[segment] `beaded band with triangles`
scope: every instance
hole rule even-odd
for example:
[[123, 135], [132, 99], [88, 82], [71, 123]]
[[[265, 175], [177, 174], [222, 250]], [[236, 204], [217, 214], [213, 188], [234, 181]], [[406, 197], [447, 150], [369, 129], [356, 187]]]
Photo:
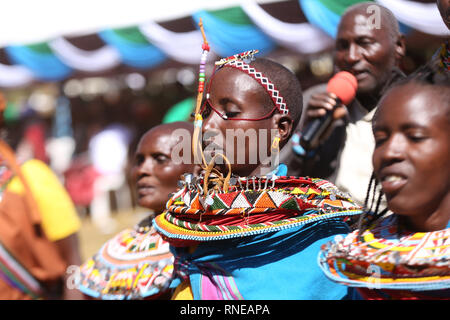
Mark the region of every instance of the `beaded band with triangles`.
[[344, 195], [332, 184], [326, 180], [305, 178], [287, 177], [279, 177], [273, 180], [262, 177], [240, 178], [231, 183], [227, 191], [214, 191], [205, 196], [200, 189], [201, 182], [187, 184], [171, 197], [167, 204], [167, 211], [155, 218], [154, 223], [157, 230], [172, 244], [193, 242], [212, 241], [248, 236], [287, 229], [329, 219], [342, 218], [361, 214], [361, 208]]

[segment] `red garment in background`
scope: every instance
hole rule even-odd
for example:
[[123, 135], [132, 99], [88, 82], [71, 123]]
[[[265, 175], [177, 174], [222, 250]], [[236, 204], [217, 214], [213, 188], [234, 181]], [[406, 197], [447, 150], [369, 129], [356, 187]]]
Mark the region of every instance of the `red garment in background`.
[[69, 168], [64, 174], [65, 178], [65, 187], [72, 199], [75, 205], [84, 206], [88, 206], [92, 202], [94, 195], [94, 183], [97, 177], [101, 175], [93, 166], [93, 165], [84, 161], [79, 160], [75, 160]]
[[24, 136], [25, 140], [32, 146], [33, 150], [33, 158], [40, 160], [48, 164], [49, 163], [49, 159], [46, 152], [45, 145], [45, 129], [43, 125], [38, 123], [30, 124], [25, 131]]

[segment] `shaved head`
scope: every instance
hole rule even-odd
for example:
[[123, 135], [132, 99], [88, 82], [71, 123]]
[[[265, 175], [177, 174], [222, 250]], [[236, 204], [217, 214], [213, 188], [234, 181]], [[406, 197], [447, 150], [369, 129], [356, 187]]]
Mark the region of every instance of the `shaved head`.
[[267, 76], [280, 92], [286, 103], [293, 121], [293, 127], [296, 127], [300, 119], [303, 107], [303, 99], [301, 85], [295, 74], [279, 63], [273, 61], [268, 59], [258, 58], [253, 61], [250, 64]]
[[372, 8], [378, 8], [379, 10], [381, 21], [381, 27], [388, 32], [392, 40], [395, 42], [401, 34], [399, 30], [399, 26], [398, 22], [392, 12], [388, 9], [384, 7], [373, 2], [363, 2], [350, 6], [345, 12], [341, 18], [341, 22], [357, 14], [361, 14], [366, 16], [370, 16], [376, 13]]
[[450, 30], [450, 0], [437, 0], [436, 3], [443, 21], [446, 25], [449, 30]]
[[[172, 133], [177, 130], [182, 129], [189, 133], [189, 141], [194, 130], [193, 124], [188, 122], [174, 122], [153, 127], [142, 136], [136, 150], [131, 173], [132, 178], [136, 187], [136, 193], [138, 202], [140, 206], [154, 210], [156, 214], [163, 212], [167, 200], [170, 193], [175, 192], [177, 188], [177, 183], [183, 173], [192, 173], [195, 165], [190, 161], [179, 163], [172, 157], [173, 150], [180, 141], [181, 136]], [[190, 147], [186, 150], [191, 153]]]
[[366, 108], [370, 110], [374, 107], [373, 102], [377, 100], [382, 90], [386, 84], [391, 79], [394, 68], [398, 68], [401, 60], [405, 54], [405, 44], [403, 35], [400, 34], [398, 24], [393, 14], [388, 9], [370, 2], [364, 2], [352, 6], [347, 9], [340, 21], [336, 38], [335, 57], [335, 64], [338, 70], [351, 72], [357, 78], [358, 84], [357, 97], [360, 101], [364, 100]]
[[188, 122], [180, 121], [176, 121], [178, 122], [173, 122], [159, 125], [154, 127], [147, 131], [144, 135], [149, 135], [147, 134], [156, 135], [154, 134], [161, 135], [166, 135], [170, 136], [174, 130], [179, 129], [185, 129], [189, 131], [192, 134], [194, 130], [194, 127], [192, 123]]

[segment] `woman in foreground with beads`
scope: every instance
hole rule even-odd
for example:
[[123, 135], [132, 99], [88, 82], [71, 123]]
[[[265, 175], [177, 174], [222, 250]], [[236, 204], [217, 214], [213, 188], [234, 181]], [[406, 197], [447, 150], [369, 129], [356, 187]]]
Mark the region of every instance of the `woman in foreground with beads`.
[[[328, 182], [320, 179], [286, 177], [286, 167], [281, 164], [263, 172], [267, 158], [276, 159], [279, 150], [288, 140], [300, 116], [302, 108], [301, 88], [294, 74], [278, 63], [254, 57], [255, 51], [249, 51], [222, 60], [216, 63], [217, 68], [204, 89], [202, 108], [196, 114], [195, 130], [193, 141], [194, 154], [203, 160], [203, 171], [199, 176], [186, 177], [183, 187], [173, 195], [167, 204], [167, 211], [153, 220], [158, 231], [171, 245], [171, 250], [175, 257], [175, 275], [181, 282], [174, 294], [173, 299], [211, 299], [342, 299], [347, 295], [347, 288], [328, 280], [317, 267], [317, 253], [320, 246], [338, 234], [345, 234], [350, 231], [343, 220], [347, 217], [361, 213], [360, 208]], [[200, 129], [204, 138], [202, 148], [196, 139], [200, 134]], [[239, 142], [241, 137], [252, 132], [257, 134]], [[234, 138], [229, 139], [234, 132]]]
[[[192, 137], [193, 125], [187, 122], [175, 122], [157, 126], [146, 132], [142, 137], [137, 147], [131, 172], [137, 195], [139, 205], [153, 211], [135, 227], [126, 229], [104, 244], [98, 252], [81, 266], [81, 275], [79, 288], [85, 295], [98, 299], [167, 299], [171, 294], [170, 284], [172, 279], [173, 263], [173, 257], [169, 250], [169, 244], [162, 239], [155, 231], [152, 225], [153, 218], [164, 211], [169, 194], [175, 191], [181, 175], [187, 172], [192, 172], [194, 168], [191, 160], [180, 164], [172, 156], [174, 147], [180, 144], [179, 137], [183, 135]], [[175, 130], [180, 130], [178, 134], [173, 134]]]
[[[450, 85], [448, 81], [434, 83], [434, 74], [419, 73], [419, 75], [391, 88], [383, 98], [373, 123], [373, 131], [376, 144], [373, 156], [374, 176], [369, 187], [367, 202], [371, 191], [373, 195], [372, 204], [361, 217], [359, 229], [344, 238], [336, 239], [323, 247], [319, 257], [320, 266], [331, 280], [356, 288], [363, 299], [450, 299], [450, 111]], [[378, 205], [383, 194], [387, 197], [388, 209], [378, 212]], [[378, 184], [381, 185], [382, 194], [376, 200], [375, 195]]]

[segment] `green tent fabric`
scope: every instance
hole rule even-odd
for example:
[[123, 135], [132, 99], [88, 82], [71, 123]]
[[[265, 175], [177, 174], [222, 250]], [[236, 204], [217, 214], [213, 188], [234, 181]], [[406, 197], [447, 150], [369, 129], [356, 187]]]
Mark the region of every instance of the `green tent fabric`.
[[241, 7], [230, 7], [232, 8], [228, 8], [216, 10], [205, 10], [215, 17], [222, 20], [223, 21], [238, 25], [253, 25], [252, 21], [251, 20], [244, 11]]
[[338, 0], [340, 1], [332, 0], [317, 0], [319, 1], [325, 6], [336, 14], [341, 15], [347, 10], [347, 8], [355, 4], [363, 2], [371, 2], [374, 0]]
[[40, 42], [34, 44], [26, 45], [29, 49], [37, 53], [44, 54], [49, 54], [49, 55], [53, 54], [53, 53], [48, 43], [44, 42]]
[[139, 44], [148, 45], [148, 41], [145, 36], [141, 33], [138, 27], [123, 27], [125, 28], [120, 28], [112, 29], [117, 35], [123, 38], [132, 43]]
[[192, 96], [172, 106], [164, 116], [162, 122], [163, 123], [169, 123], [179, 121], [188, 121], [192, 112], [194, 111], [195, 104], [195, 100]]

